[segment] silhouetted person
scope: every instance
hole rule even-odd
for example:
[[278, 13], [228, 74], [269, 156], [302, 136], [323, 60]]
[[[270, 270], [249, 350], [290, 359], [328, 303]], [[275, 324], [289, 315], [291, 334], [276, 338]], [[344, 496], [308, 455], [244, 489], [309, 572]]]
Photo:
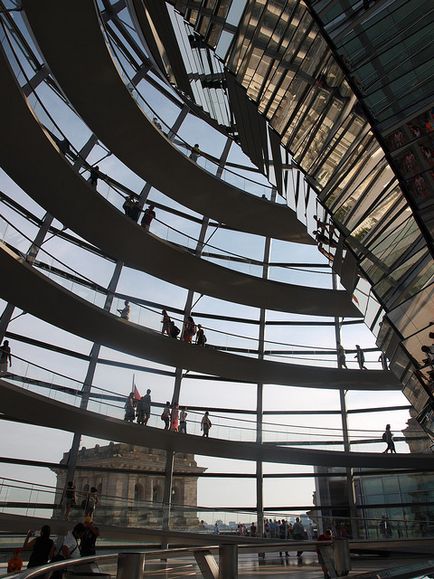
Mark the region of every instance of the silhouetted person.
[[91, 167], [90, 172], [90, 176], [89, 181], [91, 185], [92, 186], [96, 188], [99, 176], [99, 166], [94, 166], [96, 167]]
[[197, 162], [197, 160], [199, 157], [201, 153], [201, 151], [199, 145], [199, 144], [195, 143], [191, 150], [190, 159], [195, 162]]
[[356, 345], [356, 355], [354, 356], [357, 360], [359, 367], [359, 369], [367, 369], [365, 365], [365, 358], [363, 350], [361, 349], [359, 345]]
[[170, 335], [171, 323], [171, 319], [166, 310], [167, 309], [163, 309], [162, 312], [162, 334]]
[[396, 451], [393, 439], [393, 434], [390, 429], [390, 424], [388, 424], [387, 423], [385, 432], [384, 432], [382, 437], [383, 441], [387, 443], [387, 448], [382, 452], [387, 454], [390, 450], [391, 453], [396, 453]]
[[338, 347], [337, 352], [338, 362], [338, 366], [347, 369], [345, 350], [341, 344], [339, 344]]
[[53, 558], [55, 550], [54, 542], [50, 537], [51, 528], [47, 525], [45, 525], [41, 528], [39, 537], [31, 538], [35, 536], [32, 531], [28, 532], [23, 545], [23, 550], [32, 550], [27, 567], [30, 568], [43, 565]]
[[202, 327], [199, 323], [197, 327], [196, 340], [196, 344], [200, 346], [205, 346], [207, 340]]
[[186, 413], [187, 408], [185, 407], [181, 407], [180, 413], [179, 432], [179, 433], [183, 433], [186, 434], [187, 432], [187, 411]]
[[124, 407], [125, 411], [125, 415], [124, 420], [128, 422], [134, 422], [135, 416], [134, 395], [132, 391], [128, 396]]
[[69, 518], [70, 513], [73, 507], [75, 506], [76, 502], [76, 490], [73, 481], [69, 481], [67, 484], [67, 488], [65, 492], [65, 520], [68, 520]]
[[154, 116], [153, 119], [153, 123], [155, 127], [161, 131], [162, 131], [162, 127], [160, 123], [157, 118], [157, 117]]
[[170, 417], [170, 430], [176, 432], [178, 432], [179, 422], [179, 407], [178, 403], [174, 403], [172, 406]]
[[212, 426], [212, 424], [209, 417], [209, 411], [206, 411], [201, 421], [201, 429], [203, 433], [202, 436], [205, 437], [209, 437], [209, 431]]
[[383, 370], [389, 370], [387, 357], [386, 356], [383, 352], [381, 352], [379, 357], [378, 360], [381, 364]]
[[124, 308], [116, 310], [119, 312], [120, 316], [122, 319], [129, 320], [130, 310], [130, 306], [129, 301], [125, 300], [124, 303]]
[[11, 354], [11, 350], [9, 346], [9, 341], [5, 339], [0, 349], [0, 374], [4, 374], [7, 373], [8, 367], [8, 366], [12, 365]]
[[176, 339], [177, 339], [178, 336], [180, 332], [180, 330], [175, 324], [172, 320], [170, 323], [170, 337]]
[[148, 389], [146, 395], [142, 396], [142, 398], [138, 401], [137, 406], [137, 424], [141, 424], [146, 426], [150, 416], [151, 412], [151, 391], [152, 390]]
[[141, 222], [141, 226], [147, 231], [148, 231], [152, 222], [156, 215], [154, 209], [155, 205], [151, 204], [149, 206], [144, 212]]
[[[96, 555], [96, 541], [100, 534], [98, 527], [95, 526], [90, 518], [87, 517], [84, 522], [85, 530], [81, 538], [80, 547], [81, 556], [83, 557], [92, 556]], [[80, 566], [80, 570], [82, 569]]]
[[164, 405], [163, 411], [161, 415], [161, 419], [164, 421], [165, 425], [164, 430], [169, 430], [170, 426], [171, 412], [170, 403], [171, 402], [167, 401], [165, 407]]
[[125, 200], [123, 207], [125, 214], [137, 223], [140, 213], [140, 208], [139, 203], [136, 197], [131, 193]]
[[392, 537], [392, 528], [387, 516], [383, 515], [382, 514], [382, 519], [379, 524], [379, 529], [381, 536], [385, 538], [389, 538]]
[[98, 498], [98, 491], [96, 487], [91, 487], [90, 491], [87, 496], [84, 502], [84, 513], [85, 517], [90, 517], [91, 521], [92, 520], [97, 505], [99, 501]]
[[188, 316], [184, 324], [183, 338], [183, 341], [190, 343], [192, 342], [192, 339], [196, 332], [196, 326], [192, 316]]
[[[297, 541], [304, 540], [305, 538], [305, 532], [303, 524], [301, 522], [299, 517], [296, 517], [296, 521], [293, 526], [292, 529], [292, 533], [293, 539]], [[297, 557], [301, 557], [303, 551], [299, 550], [298, 552], [297, 550]]]

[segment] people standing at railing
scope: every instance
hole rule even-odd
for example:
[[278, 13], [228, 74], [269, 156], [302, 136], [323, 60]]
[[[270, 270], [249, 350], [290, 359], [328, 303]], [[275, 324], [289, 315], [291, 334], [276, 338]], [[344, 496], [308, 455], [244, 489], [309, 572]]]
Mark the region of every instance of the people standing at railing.
[[170, 402], [166, 400], [166, 403], [163, 409], [161, 416], [161, 420], [163, 420], [165, 424], [164, 430], [169, 430], [170, 426], [171, 412]]
[[129, 320], [130, 312], [130, 305], [128, 300], [125, 300], [124, 303], [124, 308], [120, 309], [117, 310], [120, 315], [121, 318], [128, 321]]
[[185, 407], [181, 407], [180, 414], [179, 433], [182, 433], [187, 434], [187, 408]]
[[171, 338], [177, 339], [178, 335], [180, 334], [180, 330], [175, 324], [172, 320], [170, 323], [170, 327], [169, 334]]
[[199, 323], [197, 327], [196, 340], [196, 344], [203, 347], [206, 345], [207, 339], [205, 335], [204, 331], [201, 325]]
[[346, 358], [345, 350], [341, 344], [338, 344], [337, 354], [338, 362], [338, 367], [347, 369]]
[[170, 430], [176, 432], [178, 432], [179, 422], [179, 407], [178, 403], [174, 403], [172, 406], [171, 410], [170, 421]]
[[85, 517], [90, 517], [91, 520], [93, 520], [94, 513], [97, 506], [99, 502], [98, 496], [98, 492], [97, 488], [93, 486], [88, 493], [86, 498], [83, 501], [82, 506], [83, 504], [84, 513]]
[[151, 223], [156, 216], [156, 214], [154, 210], [155, 206], [153, 204], [149, 204], [149, 206], [144, 212], [143, 217], [142, 215], [141, 226], [147, 231], [149, 231]]
[[135, 416], [135, 407], [134, 394], [132, 391], [128, 396], [125, 403], [124, 410], [125, 408], [125, 413], [124, 420], [128, 422], [134, 422]]
[[130, 194], [125, 200], [123, 207], [125, 214], [137, 223], [140, 213], [140, 208], [138, 200], [133, 194]]
[[[284, 518], [280, 521], [278, 533], [279, 531], [279, 539], [283, 541], [288, 539], [288, 525], [286, 520]], [[285, 557], [289, 557], [289, 555], [288, 551], [285, 551]], [[282, 552], [279, 552], [279, 556], [282, 557]]]
[[147, 393], [143, 396], [141, 398], [137, 403], [137, 423], [146, 426], [150, 416], [151, 410], [151, 390], [147, 388]]
[[365, 370], [367, 369], [365, 365], [365, 359], [364, 352], [359, 345], [356, 345], [356, 355], [353, 357], [357, 360], [359, 367], [359, 369], [363, 369]]
[[382, 436], [382, 440], [387, 443], [387, 448], [382, 452], [387, 454], [390, 450], [391, 453], [396, 453], [395, 445], [393, 439], [393, 434], [390, 429], [392, 429], [391, 428], [390, 424], [386, 424], [386, 429]]
[[98, 165], [94, 167], [91, 167], [90, 169], [90, 173], [89, 182], [92, 187], [96, 188], [99, 176], [99, 167]]
[[4, 340], [3, 344], [0, 347], [0, 375], [7, 373], [8, 367], [12, 365], [11, 351], [8, 340]]
[[201, 154], [201, 150], [200, 149], [199, 144], [195, 143], [191, 150], [190, 157], [190, 158], [192, 161], [197, 162], [198, 159]]
[[50, 538], [51, 528], [47, 525], [43, 525], [40, 531], [40, 535], [35, 538], [33, 531], [29, 530], [27, 534], [22, 548], [23, 550], [32, 551], [30, 555], [27, 567], [30, 568], [44, 565], [54, 557], [55, 549], [54, 541]]
[[196, 333], [196, 326], [192, 316], [188, 316], [184, 324], [183, 338], [182, 338], [184, 342], [191, 343], [193, 338]]
[[72, 509], [76, 503], [76, 490], [73, 481], [68, 481], [65, 493], [65, 520], [69, 520], [69, 516]]
[[208, 438], [209, 436], [209, 432], [212, 426], [211, 419], [210, 421], [209, 415], [209, 411], [206, 411], [201, 421], [201, 429], [203, 433], [202, 436]]
[[170, 336], [171, 323], [171, 319], [169, 315], [168, 314], [166, 309], [163, 309], [162, 312], [162, 322], [161, 320], [162, 325], [162, 329], [161, 333], [164, 335]]

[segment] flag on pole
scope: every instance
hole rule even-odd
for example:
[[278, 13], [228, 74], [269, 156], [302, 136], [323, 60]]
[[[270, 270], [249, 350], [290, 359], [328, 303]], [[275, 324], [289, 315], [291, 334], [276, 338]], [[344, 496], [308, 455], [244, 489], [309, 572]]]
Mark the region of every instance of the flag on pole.
[[141, 397], [140, 393], [137, 388], [135, 384], [135, 375], [133, 375], [132, 386], [132, 391], [134, 396], [134, 400], [137, 401], [141, 399]]

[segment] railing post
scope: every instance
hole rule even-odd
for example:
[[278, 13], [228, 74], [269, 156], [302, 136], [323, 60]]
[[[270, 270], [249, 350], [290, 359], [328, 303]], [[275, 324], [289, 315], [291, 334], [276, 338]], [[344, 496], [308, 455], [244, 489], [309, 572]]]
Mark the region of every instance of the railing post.
[[144, 573], [145, 553], [119, 553], [118, 558], [118, 565], [116, 579], [143, 579]]
[[238, 579], [238, 545], [234, 544], [222, 544], [219, 548], [219, 579]]

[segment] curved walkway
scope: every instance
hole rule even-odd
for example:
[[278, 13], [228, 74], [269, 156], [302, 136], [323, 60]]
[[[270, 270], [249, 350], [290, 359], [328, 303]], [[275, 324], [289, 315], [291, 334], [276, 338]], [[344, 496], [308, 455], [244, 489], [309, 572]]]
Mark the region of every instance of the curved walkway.
[[1, 410], [6, 416], [31, 424], [73, 432], [78, 430], [84, 435], [131, 444], [170, 451], [241, 460], [262, 461], [285, 464], [298, 464], [322, 466], [358, 467], [369, 468], [421, 468], [434, 467], [434, 455], [418, 454], [385, 454], [297, 449], [272, 445], [263, 445], [258, 443], [231, 441], [187, 435], [180, 436], [178, 433], [129, 423], [88, 411], [35, 394], [0, 380]]
[[[345, 291], [307, 287], [266, 280], [219, 266], [148, 233], [108, 202], [74, 171], [38, 122], [27, 104], [5, 59], [4, 54], [0, 50], [0, 105], [5, 113], [2, 123], [2, 138], [0, 142], [0, 161], [4, 170], [38, 203], [63, 223], [115, 259], [123, 262], [130, 267], [143, 271], [173, 284], [224, 300], [260, 308], [310, 315], [360, 317], [360, 312], [352, 302], [350, 294]], [[16, 134], [25, 136], [25, 146]]]
[[77, 111], [87, 124], [115, 155], [140, 176], [169, 197], [201, 214], [209, 216], [235, 229], [288, 241], [313, 244], [314, 242], [294, 212], [285, 206], [272, 203], [247, 193], [223, 181], [204, 170], [176, 149], [142, 112], [130, 94], [118, 72], [106, 44], [94, 3], [88, 0], [76, 0], [72, 3], [62, 0], [41, 0], [36, 3], [32, 1], [24, 2], [25, 11], [39, 45], [55, 77]]
[[154, 331], [117, 317], [68, 291], [28, 265], [23, 259], [4, 245], [0, 243], [0, 295], [18, 307], [52, 324], [89, 340], [117, 350], [173, 367], [179, 367], [224, 378], [233, 381], [321, 388], [340, 388], [362, 390], [400, 390], [401, 386], [396, 378], [390, 371], [376, 370], [352, 370], [296, 365], [236, 355], [171, 339]]

